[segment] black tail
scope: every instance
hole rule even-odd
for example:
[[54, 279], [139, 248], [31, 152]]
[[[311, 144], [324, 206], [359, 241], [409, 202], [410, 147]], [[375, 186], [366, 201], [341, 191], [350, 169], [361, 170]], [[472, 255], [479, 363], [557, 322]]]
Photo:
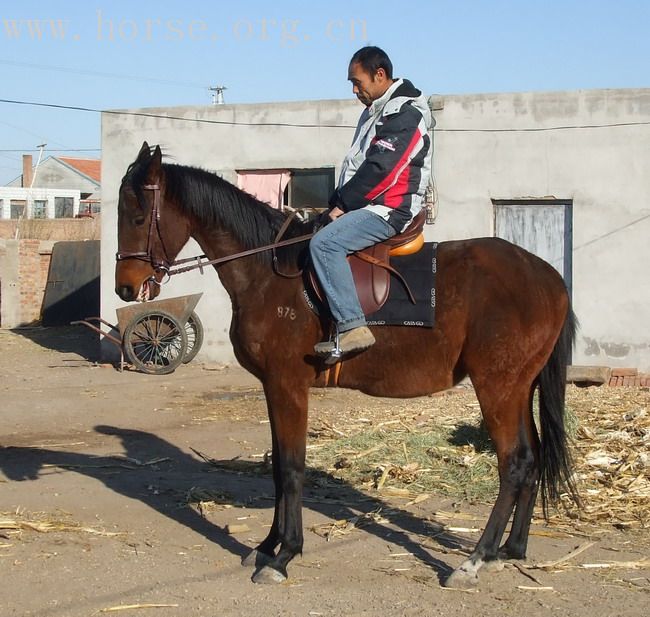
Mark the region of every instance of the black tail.
[[540, 458], [541, 468], [541, 490], [544, 516], [548, 516], [548, 503], [556, 503], [562, 493], [567, 492], [578, 506], [580, 502], [572, 475], [572, 458], [568, 448], [568, 439], [565, 428], [566, 368], [574, 340], [577, 326], [577, 320], [570, 306], [569, 311], [557, 342], [549, 359], [539, 376], [539, 395], [541, 438]]

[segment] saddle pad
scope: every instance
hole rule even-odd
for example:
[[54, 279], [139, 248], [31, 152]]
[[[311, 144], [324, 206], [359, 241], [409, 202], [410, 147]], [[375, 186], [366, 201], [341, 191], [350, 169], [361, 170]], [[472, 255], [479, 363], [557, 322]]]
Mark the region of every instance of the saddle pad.
[[387, 325], [395, 325], [429, 327], [433, 327], [435, 316], [436, 292], [435, 280], [437, 267], [437, 243], [425, 243], [422, 249], [413, 255], [397, 257], [391, 257], [390, 263], [405, 279], [416, 300], [416, 304], [412, 304], [401, 282], [392, 276], [389, 296], [385, 304], [377, 311], [367, 316], [367, 323], [372, 326]]

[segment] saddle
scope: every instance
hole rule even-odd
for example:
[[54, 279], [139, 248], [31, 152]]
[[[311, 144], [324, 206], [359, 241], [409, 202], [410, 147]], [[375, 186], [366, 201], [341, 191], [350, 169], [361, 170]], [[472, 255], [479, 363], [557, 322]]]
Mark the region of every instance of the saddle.
[[[361, 307], [365, 315], [369, 315], [379, 310], [384, 304], [389, 296], [392, 274], [403, 284], [411, 302], [415, 305], [415, 299], [402, 275], [390, 265], [390, 257], [408, 255], [418, 252], [424, 244], [423, 228], [427, 212], [423, 209], [412, 221], [404, 231], [382, 242], [361, 251], [354, 253], [348, 257]], [[310, 269], [309, 276], [311, 284], [319, 300], [324, 301], [324, 297], [314, 271]]]

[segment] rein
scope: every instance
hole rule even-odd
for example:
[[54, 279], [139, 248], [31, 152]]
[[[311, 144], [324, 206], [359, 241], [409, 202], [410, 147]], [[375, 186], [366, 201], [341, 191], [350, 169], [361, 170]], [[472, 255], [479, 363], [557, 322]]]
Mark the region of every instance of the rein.
[[[204, 255], [173, 261], [169, 260], [160, 231], [160, 185], [143, 185], [143, 189], [154, 191], [154, 199], [147, 240], [147, 250], [135, 252], [116, 252], [116, 262], [128, 259], [137, 259], [150, 263], [155, 270], [164, 272], [168, 277], [198, 269], [202, 275], [206, 266], [216, 265], [269, 250], [273, 250], [273, 267], [275, 272], [281, 276], [288, 278], [294, 278], [302, 275], [302, 270], [295, 274], [283, 274], [277, 270], [277, 257], [275, 253], [275, 249], [307, 241], [313, 237], [313, 233], [303, 235], [285, 240], [279, 240], [287, 229], [295, 214], [293, 213], [286, 219], [276, 236], [274, 243], [251, 249], [230, 255], [210, 260]], [[153, 251], [154, 233], [156, 234], [164, 255], [163, 259], [156, 258]], [[190, 262], [191, 265], [181, 266]]]

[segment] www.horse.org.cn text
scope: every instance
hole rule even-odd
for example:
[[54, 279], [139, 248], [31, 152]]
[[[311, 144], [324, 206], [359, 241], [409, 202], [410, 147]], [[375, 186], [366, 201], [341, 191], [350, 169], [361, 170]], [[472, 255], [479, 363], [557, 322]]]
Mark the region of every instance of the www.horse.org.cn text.
[[109, 44], [120, 43], [167, 41], [171, 43], [187, 42], [209, 44], [217, 44], [229, 42], [262, 42], [275, 43], [284, 46], [297, 46], [316, 41], [334, 43], [368, 40], [366, 19], [349, 18], [331, 19], [318, 23], [307, 23], [302, 19], [264, 17], [256, 19], [240, 18], [229, 23], [211, 24], [205, 20], [155, 17], [143, 19], [119, 18], [97, 8], [94, 23], [79, 24], [64, 18], [58, 19], [20, 18], [2, 17], [2, 35], [5, 40], [44, 42], [48, 41], [71, 42], [93, 40]]

